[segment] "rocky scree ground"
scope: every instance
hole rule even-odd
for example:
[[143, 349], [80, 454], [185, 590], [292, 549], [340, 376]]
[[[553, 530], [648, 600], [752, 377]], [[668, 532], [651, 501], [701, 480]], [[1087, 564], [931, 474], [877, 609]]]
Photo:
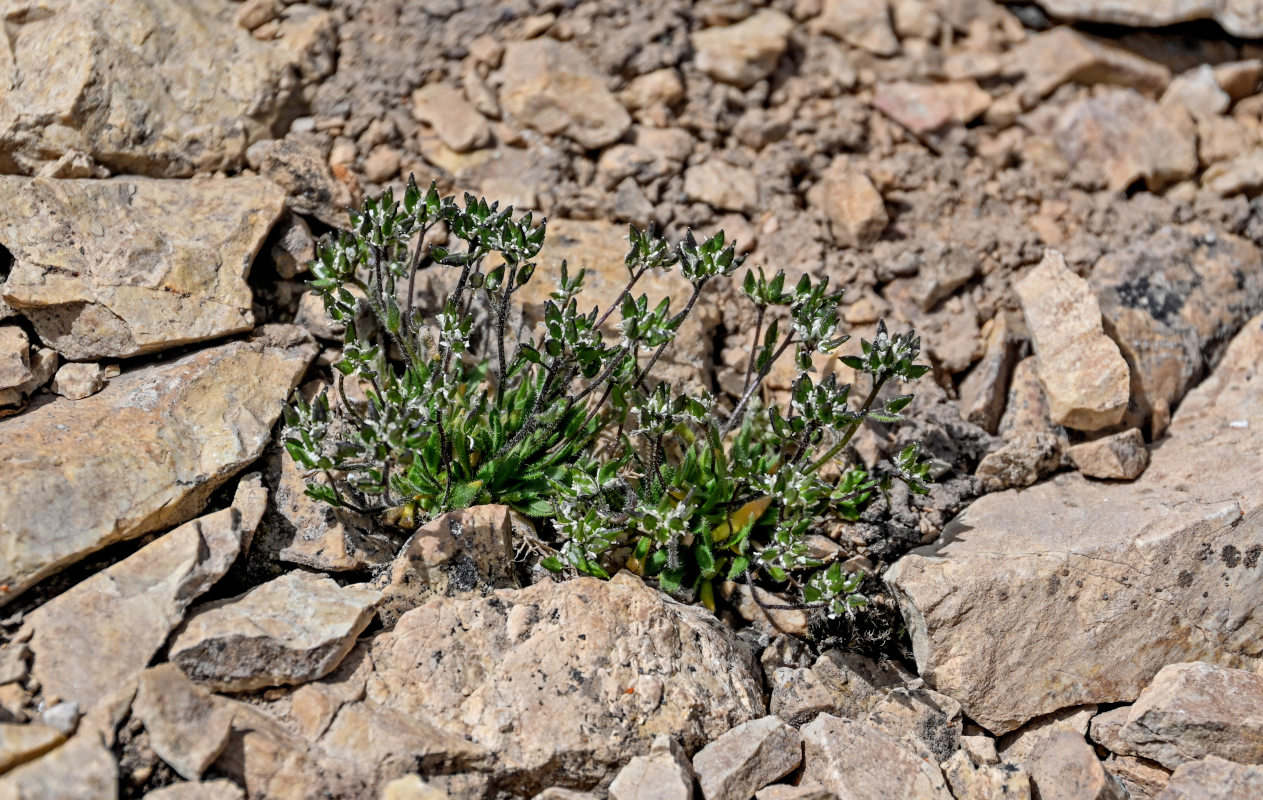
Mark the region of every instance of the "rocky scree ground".
[[[542, 797], [869, 798], [1238, 798], [1263, 794], [1259, 613], [1263, 311], [1263, 51], [1258, 12], [1250, 2], [871, 0], [435, 3], [110, 2], [7, 3], [0, 77], [0, 465], [0, 798]], [[878, 575], [869, 625], [809, 630], [802, 614], [765, 611], [739, 591], [715, 614], [671, 600], [631, 575], [521, 586], [510, 557], [524, 520], [501, 507], [472, 508], [435, 520], [405, 541], [369, 521], [311, 502], [273, 430], [285, 397], [326, 378], [342, 337], [303, 282], [316, 237], [345, 222], [347, 207], [412, 175], [549, 216], [548, 265], [565, 258], [590, 270], [592, 291], [619, 284], [624, 223], [657, 223], [669, 237], [724, 228], [757, 263], [847, 286], [843, 319], [858, 338], [881, 320], [922, 332], [934, 370], [898, 431], [867, 426], [852, 447], [870, 467], [915, 438], [934, 456], [937, 482], [927, 499], [896, 492], [858, 522], [819, 532], [819, 550]], [[663, 375], [738, 393], [752, 322], [723, 294], [708, 297]], [[886, 631], [906, 623], [909, 653]]]

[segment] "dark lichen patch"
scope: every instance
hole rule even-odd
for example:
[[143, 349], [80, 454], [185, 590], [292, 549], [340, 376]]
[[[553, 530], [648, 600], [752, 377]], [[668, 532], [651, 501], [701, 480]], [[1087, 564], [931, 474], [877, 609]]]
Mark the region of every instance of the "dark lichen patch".
[[1182, 309], [1191, 287], [1174, 285], [1164, 280], [1151, 281], [1150, 276], [1142, 276], [1118, 286], [1116, 290], [1119, 300], [1124, 306], [1145, 311], [1157, 321], [1167, 323], [1177, 317]]
[[1193, 579], [1193, 573], [1187, 570], [1182, 570], [1179, 574], [1177, 580], [1178, 585], [1183, 588], [1186, 588], [1192, 585]]
[[1244, 559], [1244, 565], [1248, 568], [1253, 568], [1257, 566], [1259, 561], [1260, 555], [1263, 554], [1263, 546], [1255, 545], [1247, 549]]
[[1239, 566], [1241, 562], [1241, 554], [1238, 548], [1233, 545], [1229, 544], [1223, 547], [1221, 551], [1221, 558], [1224, 564], [1230, 568]]

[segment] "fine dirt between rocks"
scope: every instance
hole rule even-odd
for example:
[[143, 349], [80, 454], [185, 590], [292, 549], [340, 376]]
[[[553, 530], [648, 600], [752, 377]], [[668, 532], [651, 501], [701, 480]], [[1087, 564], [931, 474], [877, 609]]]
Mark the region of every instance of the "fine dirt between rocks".
[[[749, 798], [1243, 798], [1263, 796], [1263, 523], [1257, 479], [1263, 459], [1263, 38], [1262, 13], [1249, 1], [927, 0], [509, 0], [207, 0], [11, 0], [0, 12], [0, 604], [0, 800], [12, 798]], [[852, 522], [819, 526], [812, 547], [867, 574], [868, 609], [841, 623], [767, 610], [733, 586], [714, 613], [631, 575], [532, 584], [512, 552], [532, 523], [498, 505], [453, 512], [412, 535], [305, 498], [302, 473], [276, 439], [284, 398], [328, 380], [344, 336], [305, 283], [316, 243], [363, 200], [414, 177], [446, 194], [476, 193], [550, 220], [538, 283], [563, 259], [588, 269], [594, 296], [621, 287], [626, 225], [656, 225], [669, 239], [724, 230], [753, 264], [846, 288], [840, 315], [856, 343], [881, 321], [921, 333], [930, 365], [901, 426], [866, 424], [849, 449], [874, 470], [912, 440], [923, 442], [936, 483], [923, 498], [898, 488]], [[660, 363], [661, 378], [694, 382], [731, 406], [741, 390], [754, 322], [732, 287], [703, 294], [683, 344]], [[419, 279], [418, 302], [435, 309], [444, 279], [435, 272]], [[783, 398], [793, 374], [771, 375], [768, 391]], [[681, 285], [662, 279], [646, 290], [679, 296]]]

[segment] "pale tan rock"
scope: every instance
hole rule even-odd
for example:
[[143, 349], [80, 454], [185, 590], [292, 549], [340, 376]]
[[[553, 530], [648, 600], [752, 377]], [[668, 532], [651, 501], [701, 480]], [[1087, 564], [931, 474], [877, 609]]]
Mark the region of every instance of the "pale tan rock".
[[1033, 356], [1026, 356], [1015, 365], [1010, 382], [1008, 395], [997, 432], [1006, 438], [1027, 432], [1057, 434], [1065, 432], [1051, 421], [1047, 401], [1037, 375], [1037, 359]]
[[747, 800], [760, 789], [796, 769], [802, 762], [802, 739], [799, 732], [774, 715], [739, 725], [708, 744], [694, 755], [693, 766], [705, 800]]
[[961, 80], [940, 84], [920, 84], [904, 81], [882, 84], [877, 89], [872, 103], [876, 108], [916, 135], [932, 134], [950, 125], [964, 125], [981, 116], [991, 103], [990, 95], [971, 80]]
[[804, 637], [808, 631], [808, 616], [805, 611], [796, 609], [763, 608], [766, 606], [784, 605], [787, 599], [757, 587], [726, 581], [720, 585], [721, 596], [732, 604], [739, 615], [759, 628], [774, 633], [781, 632]]
[[1156, 796], [1157, 800], [1234, 800], [1261, 796], [1263, 792], [1263, 767], [1239, 764], [1214, 756], [1210, 756], [1202, 760], [1185, 763], [1174, 771], [1166, 788]]
[[1245, 670], [1224, 668], [1205, 663], [1194, 662], [1168, 665], [1161, 670], [1132, 706], [1126, 722], [1118, 732], [1119, 738], [1131, 747], [1134, 754], [1151, 759], [1173, 770], [1181, 764], [1213, 755], [1239, 763], [1263, 764], [1263, 714], [1259, 710], [1263, 695], [1263, 676]]
[[50, 387], [53, 392], [70, 400], [81, 400], [98, 392], [105, 386], [104, 369], [99, 363], [79, 363], [71, 362], [63, 365], [57, 370]]
[[919, 38], [928, 41], [934, 40], [939, 33], [942, 21], [933, 8], [933, 4], [924, 0], [895, 0], [891, 4], [892, 21], [895, 32], [901, 38]]
[[1130, 705], [1124, 705], [1096, 715], [1091, 719], [1089, 731], [1091, 740], [1113, 753], [1118, 754], [1135, 755], [1134, 749], [1119, 737], [1119, 733], [1127, 721], [1131, 709]]
[[1040, 0], [1039, 4], [1050, 14], [1060, 19], [1108, 23], [1131, 27], [1154, 28], [1201, 19], [1214, 19], [1230, 34], [1245, 38], [1263, 38], [1263, 20], [1259, 16], [1257, 3], [1251, 0], [1113, 0], [1107, 4], [1090, 0]]
[[1026, 488], [1056, 471], [1062, 464], [1067, 445], [1063, 438], [1054, 433], [1039, 431], [1025, 431], [1008, 436], [1003, 445], [983, 457], [975, 471], [976, 475], [988, 491], [998, 491]]
[[685, 88], [678, 71], [669, 67], [652, 71], [632, 79], [619, 95], [621, 102], [630, 110], [638, 110], [661, 105], [672, 106], [685, 98]]
[[1247, 153], [1260, 143], [1259, 132], [1233, 117], [1223, 116], [1201, 118], [1197, 120], [1198, 156], [1200, 165], [1206, 169], [1218, 163], [1232, 160], [1243, 153]]
[[104, 746], [95, 734], [87, 733], [78, 735], [38, 758], [22, 764], [0, 775], [0, 798], [18, 800], [34, 799], [45, 800], [113, 800], [118, 797], [119, 769], [113, 754]]
[[1030, 778], [1025, 769], [1010, 763], [995, 765], [975, 764], [964, 750], [959, 750], [940, 766], [955, 800], [1028, 800], [1031, 796]]
[[1134, 756], [1112, 754], [1103, 762], [1107, 772], [1116, 778], [1127, 792], [1131, 800], [1154, 800], [1169, 783], [1171, 771], [1154, 762]]
[[1244, 60], [1217, 64], [1212, 67], [1216, 82], [1230, 98], [1234, 102], [1255, 94], [1263, 75], [1263, 60], [1255, 58]]
[[1052, 737], [1063, 732], [1075, 733], [1081, 737], [1087, 734], [1091, 720], [1096, 713], [1097, 707], [1093, 705], [1066, 708], [1039, 717], [1029, 722], [1021, 728], [1001, 738], [998, 743], [998, 754], [1006, 761], [1019, 764], [1027, 764], [1032, 756]]
[[36, 723], [23, 724], [0, 722], [0, 774], [40, 756], [65, 741], [65, 736], [56, 728]]
[[753, 214], [757, 209], [759, 198], [759, 186], [757, 178], [751, 170], [728, 163], [716, 157], [689, 167], [684, 173], [684, 190], [689, 199], [707, 204], [715, 209]]
[[436, 787], [428, 784], [418, 775], [413, 773], [394, 780], [386, 785], [381, 796], [381, 800], [448, 800], [449, 795]]
[[1197, 125], [1193, 117], [1182, 105], [1175, 103], [1153, 106], [1141, 122], [1129, 130], [1117, 155], [1103, 166], [1108, 188], [1121, 192], [1140, 180], [1153, 192], [1194, 176], [1200, 167], [1197, 145]]
[[370, 623], [381, 593], [364, 588], [342, 587], [331, 578], [295, 571], [258, 586], [237, 597], [212, 603], [193, 611], [169, 646], [168, 658], [194, 680], [218, 691], [241, 692], [272, 686], [299, 684], [318, 679], [332, 671], [351, 649], [359, 633]]
[[403, 614], [435, 597], [476, 595], [487, 596], [497, 589], [517, 587], [513, 569], [513, 550], [515, 542], [521, 540], [519, 532], [529, 533], [533, 530], [529, 521], [504, 505], [484, 505], [442, 515], [418, 529], [399, 551], [391, 565], [372, 582], [384, 597], [377, 612], [385, 626], [393, 626]]
[[1037, 359], [1037, 373], [1047, 396], [1052, 421], [1079, 430], [1096, 430], [1119, 422], [1126, 410], [1130, 388], [1128, 367], [1117, 346], [1104, 332], [1098, 300], [1087, 282], [1070, 271], [1060, 253], [1049, 249], [1040, 265], [1015, 285], [1014, 290], [1021, 302]]
[[[284, 402], [316, 352], [307, 335], [289, 325], [262, 328], [254, 339], [209, 348], [172, 362], [147, 367], [114, 378], [102, 392], [79, 402], [59, 400], [0, 423], [0, 463], [6, 464], [6, 479], [0, 486], [0, 582], [8, 588], [0, 594], [2, 605], [39, 579], [107, 545], [183, 522], [198, 513], [212, 492], [262, 452]], [[82, 431], [94, 431], [89, 447], [82, 441]]]
[[541, 38], [523, 42], [511, 42], [506, 46], [502, 71], [503, 81], [500, 91], [500, 101], [504, 108], [520, 122], [546, 135], [564, 134], [589, 150], [603, 147], [619, 140], [631, 125], [631, 117], [606, 86], [605, 79], [587, 57], [573, 45], [548, 38]]
[[997, 750], [996, 741], [987, 735], [966, 735], [960, 737], [961, 750], [967, 754], [972, 763], [979, 765], [994, 765], [1000, 763], [1000, 758]]
[[240, 553], [243, 541], [255, 528], [266, 504], [266, 492], [256, 474], [240, 481], [232, 507], [198, 518], [164, 535], [122, 561], [94, 575], [36, 609], [26, 617], [23, 630], [30, 636], [31, 675], [40, 682], [45, 697], [75, 702], [84, 713], [116, 689], [137, 677], [180, 621], [187, 606], [222, 577]]
[[1068, 731], [1060, 731], [1043, 741], [1032, 754], [1028, 762], [1031, 782], [1040, 800], [1127, 800], [1127, 794], [1117, 780], [1107, 773], [1091, 747], [1080, 734]]
[[130, 356], [244, 331], [254, 326], [251, 291], [246, 281], [252, 261], [282, 209], [283, 193], [271, 182], [256, 178], [192, 181], [110, 180], [48, 180], [0, 176], [0, 191], [9, 199], [0, 218], [0, 243], [14, 255], [14, 268], [0, 290], [5, 302], [29, 319], [44, 342], [72, 360]]
[[787, 48], [789, 35], [794, 28], [794, 22], [780, 11], [765, 8], [738, 23], [724, 27], [705, 28], [691, 35], [696, 67], [715, 80], [745, 89], [774, 72], [779, 59]]
[[287, 211], [274, 227], [269, 252], [278, 274], [283, 278], [293, 278], [308, 271], [308, 264], [316, 258], [315, 239], [306, 221], [300, 216]]
[[287, 207], [296, 213], [313, 216], [330, 227], [345, 228], [350, 224], [348, 210], [354, 199], [350, 187], [335, 176], [325, 155], [313, 142], [291, 136], [283, 139], [264, 140], [251, 145], [246, 154], [251, 167], [285, 191]]
[[234, 714], [232, 706], [203, 688], [192, 683], [175, 664], [162, 664], [144, 671], [140, 676], [132, 713], [144, 726], [154, 752], [184, 779], [197, 781], [223, 751], [229, 740]]
[[1221, 88], [1216, 78], [1215, 68], [1208, 64], [1203, 64], [1175, 77], [1168, 86], [1161, 99], [1162, 104], [1175, 104], [1180, 105], [1195, 116], [1208, 117], [1222, 114], [1227, 111], [1232, 101], [1228, 93]]
[[986, 334], [983, 356], [960, 384], [958, 396], [962, 417], [993, 434], [997, 431], [1005, 406], [1011, 376], [1018, 360], [1018, 356], [1022, 345], [1007, 314], [1002, 313], [996, 315], [992, 320]]
[[869, 724], [823, 714], [802, 729], [804, 745], [803, 782], [818, 782], [842, 800], [880, 800], [897, 796], [914, 800], [951, 800], [952, 796], [940, 769], [935, 763], [926, 760]]
[[804, 783], [799, 785], [777, 784], [766, 787], [755, 794], [756, 800], [837, 800], [836, 794], [817, 783]]
[[889, 220], [882, 196], [867, 176], [851, 168], [847, 159], [836, 159], [821, 179], [821, 204], [835, 242], [845, 247], [869, 247], [880, 237]]
[[693, 800], [693, 771], [684, 750], [667, 734], [659, 734], [655, 739], [647, 756], [634, 756], [619, 772], [609, 787], [609, 800]]
[[[1035, 716], [1076, 704], [1132, 701], [1165, 664], [1199, 659], [1246, 670], [1259, 663], [1253, 643], [1263, 631], [1257, 598], [1263, 591], [1254, 555], [1263, 549], [1263, 501], [1252, 488], [1263, 465], [1263, 403], [1254, 388], [1263, 351], [1263, 317], [1255, 317], [1232, 342], [1214, 374], [1185, 398], [1165, 443], [1152, 454], [1149, 469], [1132, 484], [1104, 484], [1070, 474], [1020, 493], [1008, 492], [983, 497], [947, 526], [937, 544], [907, 554], [885, 575], [909, 626], [920, 675], [933, 687], [959, 701], [970, 718], [997, 734], [1013, 730]], [[972, 646], [981, 636], [996, 642], [983, 653]]]
[[17, 325], [2, 325], [0, 329], [0, 389], [17, 389], [34, 377], [30, 367], [30, 345], [26, 333]]
[[204, 782], [183, 782], [174, 784], [146, 793], [143, 800], [245, 800], [246, 795], [244, 791], [231, 781], [221, 779]]
[[1256, 147], [1230, 160], [1218, 162], [1210, 166], [1203, 174], [1201, 179], [1202, 185], [1224, 197], [1240, 194], [1253, 194], [1263, 187], [1263, 148]]
[[255, 30], [279, 17], [284, 7], [281, 0], [246, 0], [238, 8], [234, 16], [234, 22], [240, 27], [249, 31]]
[[381, 184], [390, 183], [399, 173], [403, 154], [399, 149], [388, 145], [380, 145], [372, 149], [361, 165], [363, 174], [368, 181]]
[[115, 172], [163, 177], [181, 177], [241, 167], [246, 146], [267, 136], [313, 84], [332, 72], [337, 39], [332, 13], [306, 5], [288, 9], [269, 42], [259, 41], [232, 22], [233, 4], [217, 0], [194, 5], [136, 0], [56, 0], [42, 4], [38, 18], [27, 18], [13, 34], [0, 59], [8, 78], [0, 106], [0, 172], [31, 174], [73, 149]]
[[1087, 442], [1072, 445], [1069, 450], [1069, 456], [1081, 473], [1089, 477], [1102, 479], [1133, 480], [1143, 472], [1149, 461], [1149, 452], [1146, 448], [1143, 435], [1138, 428], [1130, 428], [1124, 431]]
[[491, 132], [486, 120], [458, 91], [443, 83], [432, 83], [414, 91], [412, 95], [412, 114], [416, 119], [433, 127], [445, 144], [457, 152], [467, 152], [490, 144]]
[[891, 56], [899, 53], [899, 43], [891, 26], [890, 9], [886, 0], [825, 0], [821, 15], [814, 23], [815, 30], [831, 35], [849, 44], [879, 56]]
[[1148, 95], [1155, 96], [1163, 91], [1172, 77], [1166, 67], [1113, 45], [1086, 36], [1069, 27], [1059, 26], [1031, 37], [1008, 52], [1010, 70], [1025, 76], [1018, 90], [1030, 99], [1030, 105], [1065, 83], [1076, 82], [1087, 85], [1108, 84], [1130, 87]]
[[536, 795], [532, 800], [598, 800], [597, 796], [593, 793], [585, 792], [557, 787], [551, 787]]

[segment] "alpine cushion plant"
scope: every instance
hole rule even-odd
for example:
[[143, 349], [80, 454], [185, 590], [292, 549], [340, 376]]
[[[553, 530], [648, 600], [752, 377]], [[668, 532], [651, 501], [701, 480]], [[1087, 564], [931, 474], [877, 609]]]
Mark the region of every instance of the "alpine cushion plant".
[[[536, 330], [518, 331], [513, 295], [534, 278], [546, 224], [466, 194], [463, 202], [419, 189], [411, 178], [400, 201], [389, 190], [352, 215], [351, 228], [320, 244], [311, 282], [332, 318], [346, 324], [345, 347], [334, 366], [333, 403], [327, 388], [309, 402], [296, 394], [287, 412], [283, 439], [292, 458], [315, 478], [306, 491], [317, 500], [378, 515], [387, 524], [408, 528], [445, 511], [488, 502], [504, 503], [540, 522], [540, 534], [519, 545], [550, 571], [606, 577], [621, 567], [654, 579], [668, 592], [692, 591], [711, 609], [717, 580], [760, 581], [791, 589], [802, 605], [843, 616], [864, 603], [860, 576], [810, 557], [806, 536], [835, 516], [854, 520], [873, 494], [900, 479], [914, 492], [927, 493], [928, 467], [911, 444], [881, 478], [837, 461], [866, 419], [896, 423], [911, 394], [877, 402], [888, 381], [913, 381], [929, 369], [915, 363], [921, 345], [915, 333], [893, 335], [880, 323], [874, 338], [842, 362], [870, 378], [868, 391], [858, 403], [834, 373], [813, 381], [813, 354], [835, 352], [849, 337], [838, 332], [839, 292], [805, 276], [789, 289], [783, 273], [745, 272], [741, 293], [753, 304], [756, 325], [741, 396], [728, 403], [655, 380], [652, 370], [709, 283], [730, 278], [745, 262], [721, 232], [700, 242], [690, 234], [673, 247], [650, 231], [629, 230], [626, 286], [605, 310], [580, 306], [585, 272], [560, 265], [558, 288], [543, 305]], [[633, 291], [647, 271], [678, 269], [692, 290], [679, 312]], [[430, 325], [412, 303], [417, 272], [423, 269], [451, 269], [451, 291]], [[779, 359], [788, 355], [799, 369], [785, 408], [762, 404], [763, 384]], [[358, 294], [379, 326], [373, 336], [355, 326]], [[366, 401], [353, 403], [344, 388], [348, 379], [359, 381]], [[427, 233], [444, 227], [452, 247], [430, 245]]]

